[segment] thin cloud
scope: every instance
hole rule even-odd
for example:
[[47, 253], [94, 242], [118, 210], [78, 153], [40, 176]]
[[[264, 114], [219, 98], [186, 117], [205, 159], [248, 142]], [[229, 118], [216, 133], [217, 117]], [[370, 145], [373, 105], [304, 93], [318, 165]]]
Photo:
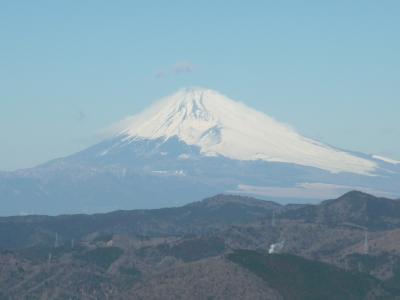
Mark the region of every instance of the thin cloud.
[[156, 78], [164, 78], [168, 75], [167, 74], [165, 71], [161, 70], [159, 71], [157, 71], [155, 75]]
[[87, 114], [84, 112], [80, 110], [78, 111], [76, 111], [74, 115], [74, 119], [79, 122], [82, 122], [86, 120], [87, 118]]
[[176, 63], [172, 66], [168, 68], [159, 70], [155, 73], [155, 77], [159, 79], [165, 78], [170, 76], [174, 76], [187, 74], [192, 73], [195, 71], [195, 65], [190, 62], [185, 61], [181, 61]]
[[188, 73], [192, 73], [194, 70], [194, 66], [192, 63], [188, 62], [179, 62], [173, 66], [173, 72], [178, 75], [181, 74]]
[[400, 132], [398, 129], [391, 127], [382, 127], [377, 130], [377, 132], [379, 135], [390, 136], [399, 136]]

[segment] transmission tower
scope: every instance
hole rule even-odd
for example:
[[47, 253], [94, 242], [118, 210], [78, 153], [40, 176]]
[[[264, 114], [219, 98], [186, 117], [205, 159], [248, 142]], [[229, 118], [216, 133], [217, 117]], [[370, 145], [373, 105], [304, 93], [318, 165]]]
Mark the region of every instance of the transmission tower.
[[364, 254], [367, 254], [365, 255], [369, 254], [369, 242], [368, 231], [366, 228], [364, 235]]
[[276, 214], [274, 209], [272, 213], [271, 226], [274, 227], [276, 226]]
[[54, 248], [57, 248], [59, 245], [58, 237], [58, 233], [55, 234], [55, 239]]

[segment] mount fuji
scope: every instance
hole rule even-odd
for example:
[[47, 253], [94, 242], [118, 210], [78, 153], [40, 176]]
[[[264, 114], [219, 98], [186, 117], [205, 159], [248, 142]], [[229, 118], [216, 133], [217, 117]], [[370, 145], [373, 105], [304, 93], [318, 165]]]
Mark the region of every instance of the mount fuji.
[[341, 150], [303, 136], [287, 125], [212, 90], [195, 88], [182, 90], [161, 100], [142, 113], [121, 121], [112, 126], [109, 137], [94, 146], [67, 157], [54, 160], [31, 169], [0, 173], [1, 214], [36, 213], [54, 214], [84, 212], [101, 212], [115, 209], [154, 208], [181, 204], [222, 192], [246, 194], [283, 202], [291, 201], [310, 202], [332, 197], [354, 189], [390, 197], [398, 197], [400, 193], [400, 162], [384, 157]]

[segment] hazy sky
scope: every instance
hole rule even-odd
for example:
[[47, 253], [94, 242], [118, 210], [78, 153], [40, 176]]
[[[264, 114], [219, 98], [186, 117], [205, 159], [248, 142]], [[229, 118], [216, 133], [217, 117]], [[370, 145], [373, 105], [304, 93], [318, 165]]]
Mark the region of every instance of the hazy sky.
[[154, 101], [182, 87], [197, 86], [212, 88], [243, 102], [297, 128], [301, 133], [341, 148], [384, 155], [400, 160], [400, 0], [273, 1], [84, 1], [0, 0], [0, 171], [27, 167], [78, 151], [96, 142], [99, 131], [120, 119], [138, 112]]

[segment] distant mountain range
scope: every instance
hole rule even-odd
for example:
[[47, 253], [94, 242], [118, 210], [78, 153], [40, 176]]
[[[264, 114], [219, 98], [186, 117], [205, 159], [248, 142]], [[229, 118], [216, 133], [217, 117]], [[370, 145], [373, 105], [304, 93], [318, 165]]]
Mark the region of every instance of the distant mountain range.
[[259, 112], [214, 91], [205, 89], [185, 89], [160, 101], [141, 114], [126, 119], [113, 126], [109, 138], [85, 150], [67, 157], [54, 160], [34, 168], [0, 173], [0, 211], [1, 215], [80, 213], [104, 212], [119, 209], [152, 208], [179, 205], [219, 193], [225, 192], [250, 195], [282, 202], [314, 202], [327, 198], [333, 198], [345, 192], [355, 189], [387, 197], [400, 197], [400, 162], [379, 156], [351, 152], [331, 147], [301, 135], [291, 128]]
[[[231, 299], [249, 299], [293, 300], [328, 299], [383, 300], [400, 299], [400, 200], [380, 198], [354, 190], [336, 199], [324, 201], [318, 205], [306, 204], [282, 204], [235, 195], [219, 195], [179, 207], [148, 210], [117, 211], [105, 214], [48, 216], [21, 216], [0, 218], [0, 299]], [[283, 246], [276, 253], [269, 254], [271, 246], [279, 243]]]
[[17, 249], [42, 244], [51, 243], [57, 233], [60, 243], [67, 243], [71, 240], [81, 240], [96, 233], [123, 234], [152, 237], [159, 236], [170, 236], [200, 235], [223, 230], [229, 227], [260, 222], [269, 224], [274, 217], [276, 221], [283, 220], [290, 220], [298, 222], [322, 224], [329, 226], [337, 226], [352, 227], [363, 230], [366, 228], [370, 231], [400, 229], [400, 200], [381, 198], [357, 191], [353, 191], [333, 200], [327, 200], [317, 205], [311, 204], [292, 204], [282, 205], [274, 202], [236, 195], [219, 195], [200, 201], [191, 203], [183, 206], [148, 210], [121, 210], [108, 213], [88, 215], [84, 214], [52, 216], [41, 215], [0, 217], [0, 248], [11, 249]]

